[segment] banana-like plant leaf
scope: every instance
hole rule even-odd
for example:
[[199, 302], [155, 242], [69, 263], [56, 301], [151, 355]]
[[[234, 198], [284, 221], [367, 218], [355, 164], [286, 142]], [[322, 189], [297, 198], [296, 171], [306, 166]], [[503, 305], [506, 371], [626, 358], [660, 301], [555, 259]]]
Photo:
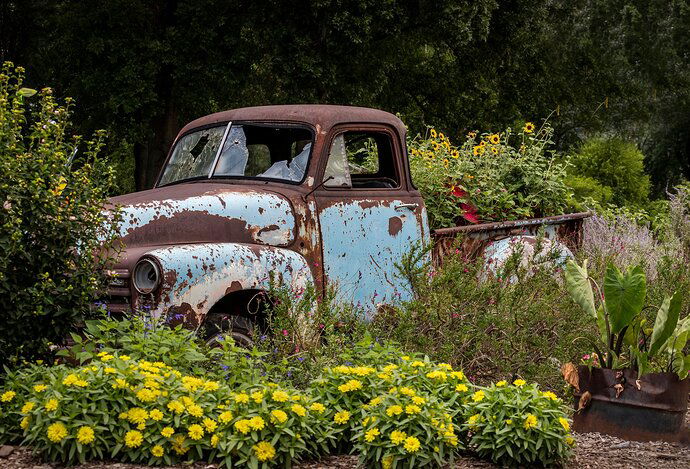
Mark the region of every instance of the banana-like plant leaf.
[[567, 290], [574, 301], [588, 314], [596, 320], [597, 316], [594, 300], [594, 297], [587, 270], [587, 260], [584, 261], [582, 267], [571, 259], [567, 263], [565, 271], [565, 275]]
[[619, 269], [612, 265], [609, 265], [606, 271], [604, 282], [604, 288], [605, 302], [612, 334], [617, 334], [626, 326], [642, 311], [646, 295], [646, 280], [644, 272], [640, 266], [629, 269], [623, 274]]
[[678, 371], [678, 375], [681, 380], [684, 379], [688, 376], [688, 372], [690, 371], [690, 355], [688, 355], [684, 357], [684, 359], [682, 368]]
[[666, 341], [674, 332], [677, 325], [682, 304], [682, 296], [676, 291], [673, 296], [664, 300], [657, 313], [652, 334], [649, 352], [650, 357], [654, 356], [661, 348]]

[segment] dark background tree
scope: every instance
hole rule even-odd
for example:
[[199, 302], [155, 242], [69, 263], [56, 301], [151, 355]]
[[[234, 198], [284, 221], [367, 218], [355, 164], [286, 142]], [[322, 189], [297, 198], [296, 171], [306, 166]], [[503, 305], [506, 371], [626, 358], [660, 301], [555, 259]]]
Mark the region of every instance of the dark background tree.
[[100, 2], [93, 0], [11, 0], [0, 7], [0, 53], [3, 59], [26, 65], [31, 86], [54, 85], [59, 95], [75, 96], [78, 105], [75, 119], [82, 134], [101, 127], [109, 130], [112, 156], [119, 163], [123, 180], [133, 176], [133, 184], [121, 183], [121, 190], [150, 188], [177, 130], [190, 119], [217, 110], [250, 105], [311, 102], [372, 106], [400, 113], [414, 132], [429, 122], [455, 136], [468, 130], [497, 128], [520, 120], [550, 117], [562, 149], [569, 149], [591, 134], [613, 134], [636, 141], [644, 149], [657, 192], [689, 173], [688, 154], [690, 143], [690, 79], [689, 56], [690, 6], [687, 0], [552, 0], [536, 3], [525, 0], [456, 0], [399, 2], [370, 0], [245, 1], [197, 0], [115, 0]]

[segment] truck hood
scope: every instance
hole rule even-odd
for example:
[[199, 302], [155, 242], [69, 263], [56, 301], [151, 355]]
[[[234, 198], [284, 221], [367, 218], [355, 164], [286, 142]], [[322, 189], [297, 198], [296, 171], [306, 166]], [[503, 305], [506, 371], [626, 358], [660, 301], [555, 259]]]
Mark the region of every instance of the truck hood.
[[231, 242], [277, 246], [287, 246], [294, 241], [295, 219], [292, 207], [288, 199], [276, 193], [234, 186], [231, 190], [226, 184], [206, 183], [187, 183], [158, 188], [111, 198], [111, 205], [119, 208], [122, 215], [120, 235], [126, 249], [145, 246], [158, 246], [182, 244]]

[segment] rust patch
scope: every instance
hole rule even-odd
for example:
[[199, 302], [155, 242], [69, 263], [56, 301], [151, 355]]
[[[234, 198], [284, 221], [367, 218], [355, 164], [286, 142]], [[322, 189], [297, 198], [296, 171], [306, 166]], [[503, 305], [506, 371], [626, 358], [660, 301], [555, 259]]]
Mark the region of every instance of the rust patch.
[[396, 236], [401, 230], [403, 226], [402, 220], [398, 217], [391, 217], [390, 219], [389, 217], [388, 231], [391, 236]]
[[226, 289], [225, 293], [226, 295], [234, 292], [243, 290], [243, 288], [242, 284], [238, 281], [233, 281], [230, 286]]

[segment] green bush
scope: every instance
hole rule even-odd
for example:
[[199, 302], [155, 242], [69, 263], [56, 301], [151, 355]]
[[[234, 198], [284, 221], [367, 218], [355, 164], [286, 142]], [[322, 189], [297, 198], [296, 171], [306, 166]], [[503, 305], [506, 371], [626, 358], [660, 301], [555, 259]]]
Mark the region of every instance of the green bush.
[[579, 211], [584, 211], [593, 207], [591, 206], [603, 207], [607, 206], [613, 198], [613, 191], [609, 186], [604, 186], [598, 181], [592, 177], [577, 175], [570, 175], [565, 179], [565, 183], [572, 192], [571, 197], [571, 204], [573, 208]]
[[110, 246], [115, 238], [117, 217], [106, 219], [104, 208], [108, 191], [113, 181], [112, 170], [96, 157], [101, 146], [102, 134], [97, 134], [91, 141], [81, 142], [79, 138], [69, 136], [69, 100], [66, 106], [57, 105], [50, 89], [44, 89], [33, 99], [34, 91], [22, 87], [23, 70], [5, 62], [0, 73], [0, 205], [0, 308], [4, 312], [0, 327], [0, 364], [16, 363], [20, 358], [30, 359], [46, 351], [48, 344], [61, 340], [72, 325], [86, 315], [97, 291], [104, 287], [103, 271], [109, 260], [101, 248]]
[[566, 174], [565, 165], [556, 160], [551, 139], [553, 131], [548, 125], [536, 133], [532, 123], [527, 123], [521, 132], [513, 133], [510, 128], [499, 134], [486, 134], [478, 136], [473, 131], [460, 146], [452, 145], [447, 137], [431, 128], [427, 136], [418, 136], [408, 142], [410, 166], [413, 180], [424, 198], [431, 228], [437, 228], [483, 221], [511, 220], [525, 218], [561, 214], [566, 207], [567, 189], [563, 181]]
[[[634, 143], [628, 142], [619, 138], [593, 138], [586, 141], [580, 149], [570, 159], [570, 174], [575, 177], [595, 179], [603, 188], [608, 188], [612, 193], [611, 203], [619, 206], [628, 205], [642, 206], [648, 201], [650, 186], [650, 180], [644, 169], [644, 156]], [[597, 195], [592, 195], [590, 196], [597, 199]], [[603, 195], [600, 189], [598, 195]], [[577, 185], [572, 189], [578, 189]], [[577, 182], [578, 178], [572, 181]]]
[[201, 367], [208, 359], [204, 345], [198, 340], [195, 332], [184, 328], [180, 325], [171, 328], [160, 318], [142, 314], [134, 314], [127, 318], [116, 319], [112, 318], [86, 321], [83, 330], [78, 334], [72, 334], [72, 338], [75, 343], [69, 350], [61, 351], [59, 355], [73, 357], [81, 363], [94, 359], [101, 352], [126, 354], [137, 360], [159, 361], [185, 372], [202, 372]]
[[566, 416], [562, 402], [551, 392], [540, 392], [536, 385], [529, 385], [523, 380], [519, 379], [510, 384], [502, 381], [483, 389], [476, 391], [466, 408], [466, 421], [464, 428], [469, 432], [468, 445], [481, 457], [503, 465], [541, 465], [546, 466], [558, 464], [567, 460], [574, 441], [569, 433], [570, 423]]
[[[387, 308], [375, 316], [370, 327], [372, 335], [382, 340], [391, 340], [399, 343], [402, 349], [420, 351], [434, 360], [445, 362], [461, 368], [479, 382], [502, 379], [514, 373], [548, 386], [557, 386], [560, 381], [560, 364], [579, 358], [587, 349], [580, 337], [595, 337], [596, 328], [584, 318], [577, 307], [565, 294], [561, 279], [562, 275], [553, 265], [550, 253], [521, 264], [519, 252], [503, 266], [497, 267], [483, 259], [469, 260], [461, 252], [462, 239], [457, 239], [459, 251], [446, 253], [442, 267], [434, 268], [428, 263], [423, 269], [415, 269], [415, 254], [407, 256], [401, 267], [412, 280], [415, 291], [415, 299], [396, 308]], [[496, 268], [496, 274], [486, 274], [489, 268]]]

